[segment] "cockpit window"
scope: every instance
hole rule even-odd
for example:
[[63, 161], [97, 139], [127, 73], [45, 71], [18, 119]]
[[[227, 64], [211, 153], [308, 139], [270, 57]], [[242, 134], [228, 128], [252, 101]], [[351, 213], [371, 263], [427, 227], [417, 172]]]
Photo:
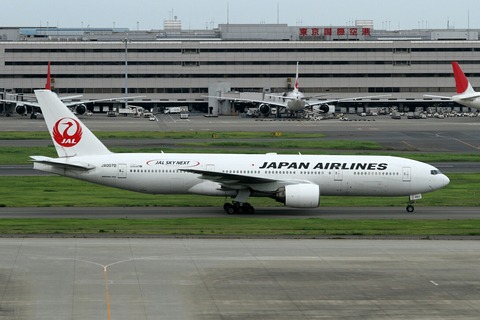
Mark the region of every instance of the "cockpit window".
[[440, 170], [431, 170], [431, 175], [436, 175], [441, 174]]

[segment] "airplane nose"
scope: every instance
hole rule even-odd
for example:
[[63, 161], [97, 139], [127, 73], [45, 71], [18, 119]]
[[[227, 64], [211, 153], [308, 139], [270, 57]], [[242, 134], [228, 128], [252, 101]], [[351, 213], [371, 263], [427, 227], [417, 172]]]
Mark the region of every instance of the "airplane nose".
[[430, 188], [432, 191], [437, 190], [444, 187], [449, 184], [450, 180], [446, 175], [442, 174], [437, 174], [439, 175], [436, 175], [430, 179]]
[[442, 175], [442, 187], [446, 186], [450, 183], [450, 179], [445, 175]]
[[448, 185], [450, 181], [450, 180], [447, 176], [443, 174], [440, 174], [436, 176], [432, 184], [434, 190], [439, 189], [444, 187]]

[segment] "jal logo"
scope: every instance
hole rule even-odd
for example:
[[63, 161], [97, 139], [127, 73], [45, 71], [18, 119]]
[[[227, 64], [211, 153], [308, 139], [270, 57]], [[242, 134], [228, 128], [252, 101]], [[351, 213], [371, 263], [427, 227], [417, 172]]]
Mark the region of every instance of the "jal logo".
[[82, 129], [80, 123], [74, 119], [66, 117], [57, 121], [54, 126], [53, 131], [53, 135], [54, 139], [60, 146], [67, 147], [72, 147], [79, 143], [82, 137]]

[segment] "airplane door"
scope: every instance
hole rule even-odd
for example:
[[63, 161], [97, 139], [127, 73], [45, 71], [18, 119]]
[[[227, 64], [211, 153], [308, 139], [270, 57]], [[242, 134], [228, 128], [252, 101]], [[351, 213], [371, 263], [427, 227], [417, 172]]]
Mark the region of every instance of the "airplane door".
[[118, 173], [117, 177], [120, 178], [127, 178], [127, 165], [125, 164], [118, 164]]
[[335, 170], [334, 173], [334, 181], [343, 181], [343, 171], [341, 170]]
[[403, 167], [402, 170], [402, 181], [405, 182], [410, 182], [411, 180], [411, 168], [409, 167]]
[[206, 171], [209, 171], [214, 172], [215, 170], [215, 165], [213, 164], [207, 164], [206, 167]]

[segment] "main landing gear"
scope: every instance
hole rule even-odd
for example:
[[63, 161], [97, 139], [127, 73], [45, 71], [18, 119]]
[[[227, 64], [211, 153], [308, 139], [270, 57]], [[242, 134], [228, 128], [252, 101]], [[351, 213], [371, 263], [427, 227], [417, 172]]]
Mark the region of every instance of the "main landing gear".
[[225, 203], [223, 207], [226, 213], [229, 214], [237, 214], [242, 213], [253, 214], [254, 212], [254, 207], [248, 203], [246, 202], [248, 198], [250, 195], [250, 191], [247, 189], [242, 189], [240, 190], [239, 190], [233, 202], [231, 203]]
[[225, 203], [223, 207], [225, 212], [228, 214], [237, 214], [241, 213], [252, 214], [254, 213], [254, 207], [248, 203], [242, 203], [233, 201], [235, 202], [231, 203]]

